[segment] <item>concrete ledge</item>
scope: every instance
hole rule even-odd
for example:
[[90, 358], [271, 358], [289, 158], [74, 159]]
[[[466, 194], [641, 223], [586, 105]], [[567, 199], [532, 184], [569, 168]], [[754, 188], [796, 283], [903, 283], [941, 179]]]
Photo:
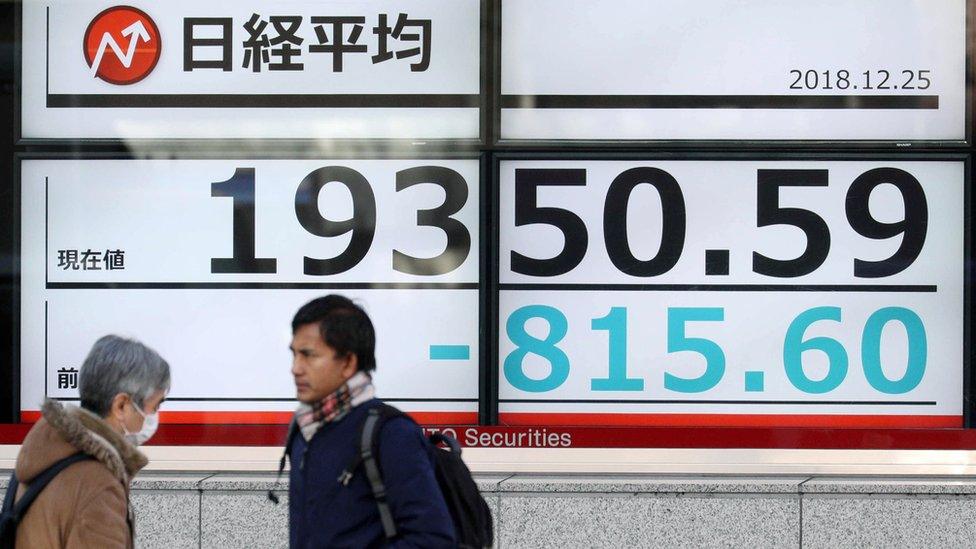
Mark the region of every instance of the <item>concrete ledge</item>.
[[[869, 475], [894, 477], [903, 476], [976, 476], [976, 450], [830, 450], [818, 449], [701, 449], [659, 448], [632, 449], [619, 448], [464, 448], [464, 461], [475, 474], [509, 474], [513, 473], [620, 474], [721, 475], [757, 476], [776, 475], [809, 476]], [[239, 472], [273, 474], [277, 469], [282, 449], [278, 447], [178, 446], [149, 446], [142, 448], [151, 461], [145, 472]], [[0, 469], [12, 468], [20, 447], [16, 445], [0, 445]]]
[[197, 490], [200, 486], [200, 482], [214, 475], [201, 473], [175, 473], [143, 472], [134, 478], [131, 485], [132, 490]]
[[696, 476], [682, 475], [664, 476], [634, 475], [536, 475], [516, 474], [499, 483], [498, 492], [581, 493], [593, 494], [604, 493], [644, 493], [701, 494], [724, 493], [732, 494], [747, 493], [799, 493], [798, 486], [810, 477], [780, 477]]
[[917, 477], [895, 478], [847, 477], [832, 477], [828, 478], [813, 478], [803, 483], [800, 487], [802, 493], [815, 494], [891, 494], [918, 495], [923, 494], [956, 495], [976, 494], [976, 478], [968, 477]]
[[[499, 547], [631, 546], [652, 547], [965, 547], [976, 538], [976, 478], [954, 476], [888, 477], [693, 475], [639, 475], [505, 474], [476, 475], [477, 482], [493, 511]], [[132, 504], [136, 515], [137, 545], [144, 548], [239, 547], [287, 547], [287, 476], [277, 483], [273, 474], [147, 472], [132, 482]], [[267, 499], [267, 491], [273, 488], [283, 501], [277, 507]], [[0, 498], [4, 494], [9, 471], [0, 471]]]

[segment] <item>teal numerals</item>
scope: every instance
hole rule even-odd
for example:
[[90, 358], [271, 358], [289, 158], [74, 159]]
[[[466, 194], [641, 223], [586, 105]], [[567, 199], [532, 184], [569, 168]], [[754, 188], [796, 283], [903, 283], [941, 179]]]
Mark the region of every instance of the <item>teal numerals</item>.
[[685, 323], [691, 321], [724, 321], [724, 310], [720, 308], [668, 308], [668, 331], [667, 340], [669, 353], [684, 351], [698, 352], [706, 359], [706, 367], [704, 373], [696, 378], [682, 378], [665, 372], [664, 385], [666, 389], [679, 392], [694, 393], [706, 391], [718, 384], [724, 374], [726, 362], [725, 356], [719, 345], [710, 340], [702, 338], [690, 338], [685, 336]]
[[[848, 356], [840, 342], [828, 337], [814, 337], [803, 341], [803, 336], [808, 327], [815, 322], [823, 320], [841, 321], [841, 308], [825, 306], [808, 309], [796, 317], [787, 330], [783, 350], [783, 360], [786, 373], [792, 384], [798, 389], [806, 393], [817, 394], [825, 393], [837, 388], [847, 375], [848, 367]], [[828, 373], [824, 378], [818, 381], [809, 378], [804, 371], [802, 361], [802, 352], [817, 350], [823, 352], [827, 357], [829, 362]]]
[[[927, 356], [927, 341], [924, 325], [918, 315], [909, 309], [898, 307], [887, 307], [877, 311], [868, 318], [862, 336], [861, 350], [864, 373], [870, 385], [880, 392], [888, 394], [900, 394], [912, 391], [921, 381], [925, 371]], [[901, 322], [907, 332], [908, 346], [908, 354], [906, 370], [901, 379], [894, 380], [888, 379], [882, 368], [880, 351], [882, 331], [886, 324], [892, 321]]]
[[606, 330], [609, 334], [609, 370], [607, 378], [595, 378], [591, 380], [591, 391], [642, 391], [644, 387], [644, 380], [636, 378], [627, 378], [627, 309], [623, 307], [612, 307], [608, 315], [601, 318], [592, 319], [590, 327], [594, 330]]
[[[568, 329], [568, 322], [564, 314], [555, 308], [541, 305], [529, 305], [518, 309], [511, 314], [506, 324], [506, 331], [510, 340], [516, 345], [516, 349], [507, 356], [504, 362], [504, 373], [508, 382], [517, 389], [528, 392], [544, 392], [554, 390], [564, 383], [569, 375], [570, 365], [567, 355], [555, 345], [566, 336]], [[527, 376], [524, 371], [524, 359], [529, 354], [533, 354], [548, 360], [550, 364], [549, 375], [541, 379], [534, 379]], [[526, 323], [532, 318], [541, 318], [549, 324], [549, 332], [545, 339], [540, 340], [528, 334], [525, 328]]]
[[[879, 309], [869, 316], [863, 328], [860, 345], [861, 363], [866, 380], [872, 388], [883, 394], [903, 394], [913, 391], [921, 384], [926, 370], [928, 349], [926, 330], [922, 319], [910, 309], [892, 306]], [[535, 304], [524, 306], [511, 313], [505, 325], [507, 336], [515, 347], [503, 360], [504, 377], [513, 388], [524, 392], [543, 393], [557, 389], [567, 381], [571, 368], [569, 356], [559, 345], [568, 336], [569, 324], [566, 315], [555, 307]], [[783, 341], [782, 359], [786, 376], [795, 389], [807, 394], [823, 394], [832, 392], [844, 382], [850, 369], [848, 353], [841, 341], [832, 337], [807, 335], [814, 324], [830, 321], [838, 325], [842, 322], [842, 309], [835, 306], [818, 306], [803, 311], [790, 322]], [[690, 337], [685, 333], [691, 322], [724, 322], [724, 309], [719, 307], [669, 307], [667, 311], [667, 353], [695, 352], [704, 359], [704, 371], [696, 377], [685, 377], [664, 371], [664, 389], [680, 393], [701, 393], [711, 390], [721, 382], [726, 371], [726, 355], [717, 342], [703, 337]], [[594, 331], [606, 331], [608, 338], [607, 376], [590, 378], [590, 391], [645, 391], [645, 378], [628, 376], [628, 308], [618, 306], [611, 308], [605, 316], [590, 319], [590, 328]], [[907, 340], [906, 364], [902, 376], [886, 371], [882, 364], [882, 340], [886, 326], [894, 321], [904, 326]], [[746, 393], [765, 392], [764, 371], [744, 371]], [[541, 378], [527, 375], [526, 361], [529, 354], [548, 362], [549, 368]], [[821, 352], [827, 363], [825, 375], [809, 375], [811, 351]], [[546, 335], [541, 338], [527, 332], [527, 324], [534, 323], [547, 329]], [[805, 370], [804, 357], [809, 361]], [[532, 365], [545, 364], [537, 360]]]

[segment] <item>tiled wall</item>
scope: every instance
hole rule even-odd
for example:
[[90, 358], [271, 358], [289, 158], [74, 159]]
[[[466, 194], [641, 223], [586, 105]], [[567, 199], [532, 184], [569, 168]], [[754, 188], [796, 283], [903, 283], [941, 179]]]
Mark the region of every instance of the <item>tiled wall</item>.
[[[555, 476], [517, 475], [478, 476], [479, 485], [493, 509], [498, 547], [812, 547], [971, 547], [976, 539], [976, 479], [944, 478], [890, 478], [690, 476]], [[287, 547], [287, 480], [278, 486], [282, 504], [275, 506], [266, 497], [275, 479], [266, 475], [196, 474], [155, 474], [142, 475], [133, 484], [132, 500], [137, 516], [137, 546], [145, 548], [222, 548]], [[0, 488], [2, 496], [9, 473], [3, 473]]]

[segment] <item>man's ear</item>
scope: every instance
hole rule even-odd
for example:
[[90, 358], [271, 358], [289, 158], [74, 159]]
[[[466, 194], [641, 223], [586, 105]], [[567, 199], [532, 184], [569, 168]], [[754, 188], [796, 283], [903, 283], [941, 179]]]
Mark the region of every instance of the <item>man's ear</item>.
[[358, 371], [358, 356], [354, 353], [350, 353], [347, 358], [347, 361], [341, 372], [345, 381], [349, 379]]

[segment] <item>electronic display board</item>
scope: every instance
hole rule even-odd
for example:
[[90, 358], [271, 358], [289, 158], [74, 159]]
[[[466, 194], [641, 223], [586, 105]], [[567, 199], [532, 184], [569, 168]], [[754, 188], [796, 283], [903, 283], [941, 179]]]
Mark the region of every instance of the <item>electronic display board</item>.
[[77, 398], [77, 371], [95, 339], [107, 333], [136, 337], [159, 351], [173, 367], [173, 385], [166, 409], [191, 422], [260, 422], [287, 419], [295, 404], [289, 352], [291, 318], [301, 304], [326, 293], [342, 293], [362, 303], [377, 329], [377, 388], [380, 395], [404, 408], [447, 422], [476, 422], [478, 402], [479, 334], [479, 163], [478, 159], [320, 160], [22, 160], [21, 400], [23, 411], [38, 410], [43, 397]]
[[626, 0], [611, 2], [576, 0], [502, 0], [500, 29], [500, 135], [503, 140], [633, 140], [962, 141], [966, 139], [966, 0], [869, 0], [818, 2], [772, 0], [675, 2], [667, 0]]
[[502, 424], [587, 424], [864, 427], [961, 427], [963, 419], [965, 200], [966, 162], [886, 160], [603, 160], [597, 159], [501, 160], [499, 167], [499, 416]]
[[[99, 4], [84, 0], [27, 1], [21, 7], [19, 136], [32, 141], [21, 165], [18, 314], [21, 409], [31, 421], [43, 397], [74, 399], [80, 361], [96, 337], [111, 332], [137, 337], [159, 350], [175, 366], [168, 423], [282, 423], [294, 407], [287, 348], [293, 311], [313, 297], [337, 291], [361, 302], [378, 325], [378, 393], [431, 425], [493, 421], [565, 444], [554, 427], [610, 426], [960, 428], [969, 407], [966, 262], [969, 157], [958, 155], [819, 156], [755, 152], [754, 147], [882, 145], [913, 143], [972, 151], [968, 140], [966, 0], [873, 0], [828, 3], [714, 0], [683, 4], [656, 0], [603, 3], [501, 0], [312, 2]], [[200, 159], [222, 149], [237, 159], [127, 160], [42, 160], [51, 138], [87, 147], [104, 139], [162, 139]], [[456, 158], [454, 140], [496, 136], [481, 148], [499, 173], [483, 181], [478, 160]], [[653, 155], [662, 144], [721, 140], [722, 155]], [[387, 138], [428, 144], [426, 158], [390, 159]], [[540, 142], [575, 154], [518, 155]], [[248, 160], [245, 146], [259, 157], [301, 157], [320, 149], [324, 159]], [[493, 45], [481, 32], [496, 30], [497, 64], [483, 64]], [[152, 158], [159, 142], [125, 145]], [[478, 200], [483, 187], [497, 184], [497, 201]], [[485, 102], [491, 82], [499, 89], [494, 105]], [[482, 234], [500, 234], [480, 252]], [[488, 392], [497, 369], [498, 393]]]

